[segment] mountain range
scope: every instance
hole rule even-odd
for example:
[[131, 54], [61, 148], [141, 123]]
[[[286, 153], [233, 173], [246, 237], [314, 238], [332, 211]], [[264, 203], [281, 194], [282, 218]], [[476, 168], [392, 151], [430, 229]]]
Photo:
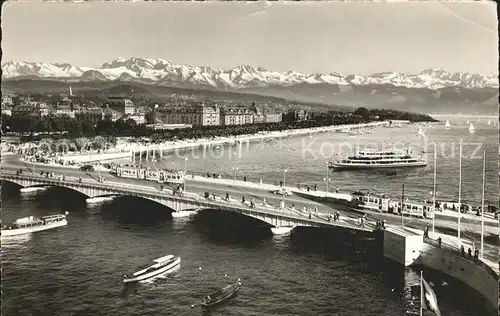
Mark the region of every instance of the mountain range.
[[135, 81], [145, 83], [155, 83], [161, 85], [189, 85], [203, 86], [221, 89], [231, 88], [235, 89], [274, 86], [290, 86], [298, 84], [328, 84], [344, 86], [352, 85], [374, 85], [387, 84], [411, 88], [426, 88], [434, 90], [446, 87], [482, 88], [489, 87], [498, 87], [498, 78], [464, 72], [450, 73], [442, 69], [428, 69], [416, 74], [408, 74], [397, 72], [390, 72], [378, 73], [367, 76], [362, 76], [354, 74], [346, 76], [339, 73], [319, 74], [307, 74], [294, 71], [290, 71], [283, 73], [245, 65], [241, 65], [228, 70], [222, 70], [190, 65], [176, 65], [164, 59], [132, 58], [127, 59], [120, 58], [105, 63], [99, 68], [82, 67], [63, 63], [18, 62], [12, 61], [2, 64], [2, 78], [30, 77], [68, 80]]
[[240, 92], [278, 97], [301, 102], [314, 102], [352, 106], [383, 107], [396, 109], [425, 111], [436, 110], [436, 106], [442, 107], [445, 113], [451, 109], [455, 112], [477, 112], [472, 107], [485, 107], [489, 109], [497, 105], [498, 77], [462, 72], [451, 73], [441, 69], [428, 69], [416, 74], [408, 74], [397, 72], [386, 72], [363, 76], [355, 74], [345, 76], [339, 73], [319, 74], [308, 74], [294, 71], [278, 72], [246, 65], [241, 65], [228, 70], [223, 70], [191, 65], [176, 65], [164, 59], [136, 58], [119, 58], [105, 63], [99, 68], [82, 67], [65, 63], [18, 62], [12, 61], [2, 64], [2, 76], [3, 80], [40, 79], [67, 82], [96, 82], [137, 83], [166, 87], [177, 87]]

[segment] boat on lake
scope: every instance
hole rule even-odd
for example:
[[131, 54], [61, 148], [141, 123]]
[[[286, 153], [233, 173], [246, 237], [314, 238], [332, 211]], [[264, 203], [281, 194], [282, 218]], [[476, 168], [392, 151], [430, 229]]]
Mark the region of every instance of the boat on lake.
[[2, 227], [1, 232], [1, 236], [4, 237], [22, 235], [40, 231], [47, 230], [59, 227], [65, 226], [68, 224], [67, 221], [66, 216], [68, 212], [64, 214], [60, 214], [45, 216], [40, 218], [33, 216], [26, 217], [18, 219], [7, 226]]
[[122, 275], [124, 276], [123, 283], [137, 282], [146, 280], [152, 278], [161, 274], [166, 273], [171, 271], [175, 268], [180, 265], [181, 259], [173, 255], [168, 255], [163, 257], [153, 260], [154, 263], [134, 273], [130, 277], [126, 274]]
[[449, 120], [447, 120], [445, 124], [445, 128], [448, 129], [452, 128], [451, 127]]
[[206, 296], [203, 300], [201, 304], [202, 308], [206, 309], [221, 303], [235, 296], [239, 290], [242, 284], [239, 278], [236, 283], [227, 285], [215, 292], [211, 294]]
[[387, 151], [362, 151], [358, 152], [354, 155], [338, 161], [329, 162], [329, 166], [331, 169], [342, 170], [370, 169], [383, 168], [423, 167], [427, 165], [427, 161], [420, 156], [416, 157], [410, 155], [409, 149], [405, 152]]
[[46, 186], [36, 186], [34, 187], [29, 187], [21, 188], [20, 191], [22, 193], [30, 193], [34, 192], [43, 191], [47, 190], [49, 188]]
[[476, 130], [473, 124], [471, 122], [468, 129], [469, 133], [474, 133]]

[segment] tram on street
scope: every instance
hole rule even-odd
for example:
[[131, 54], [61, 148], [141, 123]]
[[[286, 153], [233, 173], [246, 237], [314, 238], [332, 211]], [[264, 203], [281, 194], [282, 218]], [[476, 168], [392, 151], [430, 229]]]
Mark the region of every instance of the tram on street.
[[118, 166], [112, 171], [117, 177], [122, 178], [127, 178], [144, 180], [148, 180], [160, 183], [179, 184], [185, 184], [185, 176], [184, 172], [180, 171], [175, 171], [164, 169], [158, 169], [146, 168], [138, 166]]

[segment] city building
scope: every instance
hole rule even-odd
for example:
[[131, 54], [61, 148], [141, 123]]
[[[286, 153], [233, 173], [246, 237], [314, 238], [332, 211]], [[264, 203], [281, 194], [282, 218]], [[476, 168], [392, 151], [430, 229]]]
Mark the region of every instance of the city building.
[[3, 95], [2, 98], [2, 109], [5, 106], [12, 106], [14, 105], [14, 101], [11, 95]]
[[48, 115], [50, 111], [50, 107], [46, 104], [44, 102], [30, 101], [28, 102], [17, 106], [13, 108], [12, 109], [12, 115], [15, 116], [35, 116], [40, 117]]
[[282, 113], [280, 112], [275, 112], [271, 110], [269, 110], [264, 113], [265, 119], [264, 121], [267, 123], [278, 123], [282, 122]]
[[145, 124], [146, 122], [146, 120], [145, 113], [137, 112], [138, 113], [129, 114], [125, 115], [124, 118], [125, 120], [130, 119], [134, 120], [136, 123], [137, 124]]
[[261, 107], [260, 106], [256, 106], [254, 102], [252, 102], [252, 106], [250, 108], [251, 111], [253, 111], [253, 122], [256, 123], [264, 123], [265, 121], [265, 115], [263, 112]]
[[124, 115], [133, 114], [136, 112], [136, 108], [134, 104], [130, 99], [122, 97], [109, 97], [105, 104], [105, 107], [121, 113]]
[[247, 108], [239, 107], [229, 107], [220, 109], [220, 121], [222, 126], [235, 125], [241, 125], [250, 124], [254, 123], [254, 112]]
[[70, 117], [75, 118], [76, 106], [72, 100], [66, 96], [62, 99], [58, 101], [55, 107], [55, 111], [53, 113], [56, 115], [66, 115]]
[[202, 126], [216, 126], [220, 125], [220, 110], [217, 104], [212, 104], [210, 105], [203, 103], [195, 103], [174, 107], [162, 108], [157, 114], [162, 122], [166, 124], [188, 124]]
[[96, 122], [103, 120], [105, 120], [107, 115], [105, 111], [101, 108], [94, 107], [90, 108], [82, 108], [79, 110], [75, 112], [75, 118], [82, 120]]
[[304, 110], [300, 109], [301, 110], [295, 110], [293, 109], [282, 115], [282, 120], [285, 121], [291, 122], [296, 121], [305, 121], [310, 119], [312, 115], [308, 112]]
[[6, 106], [2, 105], [1, 114], [3, 115], [7, 115], [11, 116], [12, 114], [12, 107], [8, 106]]

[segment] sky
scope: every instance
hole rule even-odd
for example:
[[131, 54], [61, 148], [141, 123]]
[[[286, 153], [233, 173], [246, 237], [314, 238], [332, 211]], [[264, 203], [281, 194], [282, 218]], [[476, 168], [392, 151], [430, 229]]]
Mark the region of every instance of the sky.
[[76, 3], [54, 2], [8, 2], [2, 6], [3, 63], [7, 61], [65, 62], [79, 66], [98, 67], [105, 62], [121, 57], [163, 58], [175, 64], [187, 64], [226, 69], [243, 64], [283, 72], [291, 70], [308, 73], [331, 73], [368, 75], [373, 73], [391, 71], [418, 73], [427, 68], [442, 68], [448, 71], [462, 71], [491, 75], [498, 73], [498, 30], [495, 4], [491, 2], [392, 2], [316, 2], [262, 3], [208, 2], [90, 2]]

